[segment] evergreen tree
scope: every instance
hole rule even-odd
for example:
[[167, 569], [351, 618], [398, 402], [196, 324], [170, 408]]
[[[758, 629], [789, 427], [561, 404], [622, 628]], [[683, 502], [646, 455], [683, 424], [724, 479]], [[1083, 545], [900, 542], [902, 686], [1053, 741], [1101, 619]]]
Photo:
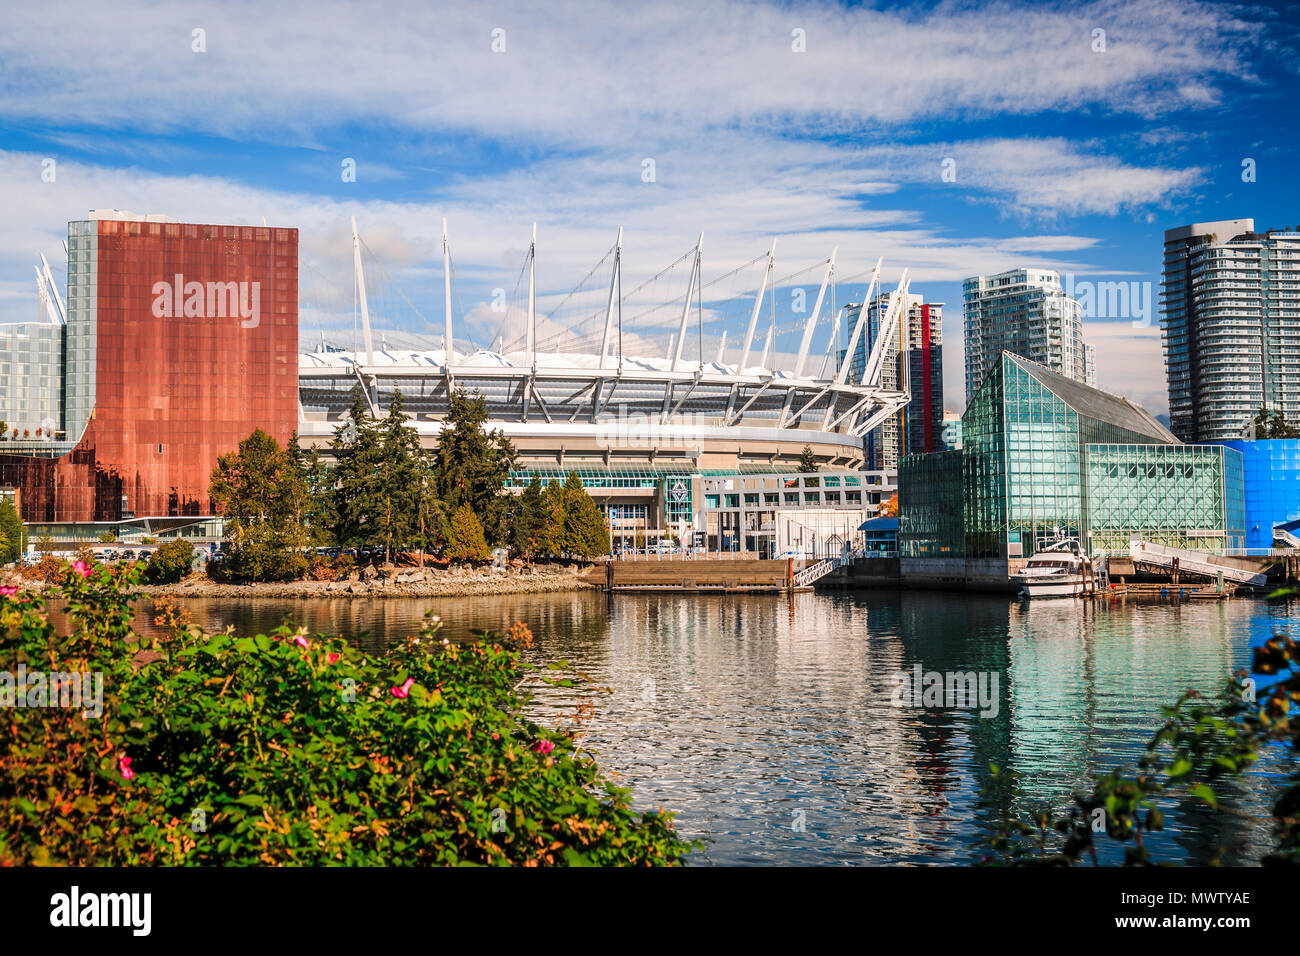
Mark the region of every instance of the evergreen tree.
[[0, 500], [0, 564], [5, 564], [18, 560], [21, 555], [22, 533], [22, 522], [14, 506], [8, 499]]
[[502, 539], [505, 504], [501, 494], [517, 456], [514, 447], [498, 428], [488, 432], [484, 427], [489, 418], [487, 403], [480, 394], [470, 396], [458, 390], [452, 392], [436, 452], [434, 469], [436, 494], [443, 502], [448, 512], [455, 512], [466, 502], [482, 521], [487, 536], [494, 543]]
[[557, 481], [550, 481], [542, 492], [542, 511], [537, 552], [552, 556], [558, 556], [564, 551], [565, 515], [565, 502], [563, 486]]
[[482, 525], [468, 504], [463, 502], [452, 516], [448, 526], [445, 554], [453, 560], [478, 561], [486, 561], [490, 556]]
[[428, 515], [428, 463], [416, 430], [408, 426], [409, 417], [404, 413], [401, 392], [395, 388], [387, 416], [380, 424], [380, 458], [376, 520], [389, 556], [397, 544], [410, 545], [423, 535], [425, 530], [422, 518]]
[[314, 447], [300, 458], [299, 468], [306, 491], [305, 522], [315, 543], [321, 546], [338, 544], [334, 533], [339, 521], [335, 501], [335, 471], [323, 461], [319, 448]]
[[379, 509], [379, 475], [383, 454], [381, 436], [359, 385], [353, 388], [353, 400], [347, 416], [336, 428], [331, 447], [336, 460], [334, 492], [335, 536], [340, 545], [354, 547], [378, 543], [379, 534], [375, 517]]
[[417, 491], [416, 513], [416, 530], [412, 542], [420, 551], [420, 559], [423, 566], [424, 551], [436, 548], [445, 538], [447, 516], [444, 504], [436, 497], [433, 474], [427, 467], [421, 477]]
[[1262, 407], [1253, 421], [1255, 437], [1259, 439], [1289, 439], [1300, 438], [1300, 430], [1288, 423], [1280, 410], [1270, 410], [1266, 407]]
[[583, 486], [576, 472], [571, 471], [566, 478], [562, 492], [564, 506], [562, 543], [563, 550], [574, 556], [589, 559], [610, 553], [610, 539], [604, 517], [599, 507]]
[[800, 456], [797, 470], [801, 473], [811, 473], [818, 471], [818, 464], [816, 456], [810, 445], [805, 445]]
[[531, 480], [522, 493], [515, 501], [514, 516], [511, 526], [511, 545], [516, 553], [531, 561], [542, 549], [546, 520], [544, 494], [540, 479], [535, 473]]

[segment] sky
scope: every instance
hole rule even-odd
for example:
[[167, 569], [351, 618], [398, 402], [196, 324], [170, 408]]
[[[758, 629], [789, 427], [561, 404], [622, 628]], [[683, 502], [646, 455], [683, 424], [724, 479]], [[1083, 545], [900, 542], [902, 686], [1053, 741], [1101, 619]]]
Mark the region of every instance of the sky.
[[[609, 277], [597, 267], [622, 227], [625, 291], [687, 254], [701, 233], [706, 284], [760, 257], [759, 265], [711, 286], [709, 336], [728, 330], [727, 360], [734, 363], [762, 258], [776, 238], [775, 278], [796, 274], [763, 310], [782, 354], [794, 352], [832, 247], [836, 248], [836, 305], [862, 295], [862, 275], [881, 257], [883, 285], [892, 289], [906, 267], [913, 292], [944, 303], [945, 405], [964, 409], [960, 281], [1025, 265], [1059, 270], [1077, 290], [1098, 282], [1136, 283], [1125, 314], [1086, 316], [1084, 338], [1096, 346], [1099, 385], [1163, 414], [1167, 409], [1158, 304], [1162, 230], [1192, 222], [1253, 217], [1258, 228], [1300, 228], [1300, 109], [1300, 6], [1158, 0], [1070, 3], [637, 2], [475, 3], [235, 3], [38, 3], [7, 9], [0, 51], [0, 321], [26, 321], [37, 313], [33, 266], [44, 252], [61, 281], [67, 223], [99, 207], [163, 214], [185, 221], [298, 227], [301, 236], [302, 343], [353, 327], [351, 216], [365, 241], [379, 327], [434, 335], [443, 328], [441, 220], [448, 219], [457, 282], [453, 318], [481, 346], [504, 329], [492, 301], [513, 292], [536, 222], [539, 302], [553, 332], [579, 313], [564, 295], [579, 285], [589, 298]], [[683, 294], [691, 257], [656, 285]], [[830, 343], [827, 306], [813, 348]]]

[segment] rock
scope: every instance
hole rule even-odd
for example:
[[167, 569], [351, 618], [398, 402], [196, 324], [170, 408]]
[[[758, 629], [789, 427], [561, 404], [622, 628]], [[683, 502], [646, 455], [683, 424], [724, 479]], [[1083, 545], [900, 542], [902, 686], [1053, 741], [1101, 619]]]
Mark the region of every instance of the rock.
[[360, 572], [354, 568], [353, 570], [349, 572], [346, 578], [347, 581], [354, 582], [360, 580]]
[[360, 572], [360, 580], [367, 582], [374, 580], [378, 577], [378, 572], [373, 565], [365, 565]]

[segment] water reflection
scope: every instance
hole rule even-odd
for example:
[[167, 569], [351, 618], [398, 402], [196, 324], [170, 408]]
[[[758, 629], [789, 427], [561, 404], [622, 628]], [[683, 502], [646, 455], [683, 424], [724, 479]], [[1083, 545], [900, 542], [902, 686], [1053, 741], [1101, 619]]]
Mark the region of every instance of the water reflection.
[[[1190, 686], [1213, 693], [1277, 627], [1297, 633], [1300, 609], [1241, 599], [1219, 602], [1024, 602], [993, 596], [916, 592], [777, 597], [620, 595], [585, 593], [492, 598], [259, 601], [193, 600], [182, 601], [205, 627], [265, 631], [288, 614], [314, 631], [342, 632], [373, 648], [417, 630], [428, 607], [447, 621], [446, 633], [457, 639], [524, 619], [537, 634], [536, 660], [569, 659], [600, 687], [542, 688], [529, 706], [542, 723], [565, 723], [581, 700], [595, 700], [597, 713], [584, 744], [619, 781], [634, 788], [638, 805], [676, 810], [684, 833], [709, 839], [699, 863], [956, 863], [971, 860], [976, 827], [978, 783], [991, 762], [1025, 774], [1026, 805], [1063, 804], [1090, 774], [1133, 763], [1160, 722], [1159, 710]], [[1267, 844], [1268, 781], [1289, 768], [1288, 757], [1270, 756], [1238, 794], [1240, 808], [1255, 818], [1206, 813], [1192, 805], [1168, 807], [1167, 831], [1151, 843], [1157, 858], [1204, 864], [1226, 846], [1225, 863], [1246, 862]], [[983, 719], [970, 709], [930, 709], [894, 706], [898, 673], [924, 671], [989, 672], [998, 678], [997, 714]]]

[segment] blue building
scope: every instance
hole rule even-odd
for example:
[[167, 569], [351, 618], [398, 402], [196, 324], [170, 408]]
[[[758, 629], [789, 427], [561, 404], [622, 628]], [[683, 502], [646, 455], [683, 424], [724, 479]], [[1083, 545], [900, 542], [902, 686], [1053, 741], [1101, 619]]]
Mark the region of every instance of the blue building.
[[899, 519], [896, 517], [882, 516], [869, 519], [859, 526], [859, 530], [864, 531], [864, 538], [865, 550], [870, 554], [896, 555], [898, 550]]
[[1274, 547], [1274, 527], [1300, 519], [1300, 439], [1223, 440], [1220, 444], [1240, 451], [1243, 457], [1245, 497], [1246, 548], [1251, 549], [1265, 549]]

